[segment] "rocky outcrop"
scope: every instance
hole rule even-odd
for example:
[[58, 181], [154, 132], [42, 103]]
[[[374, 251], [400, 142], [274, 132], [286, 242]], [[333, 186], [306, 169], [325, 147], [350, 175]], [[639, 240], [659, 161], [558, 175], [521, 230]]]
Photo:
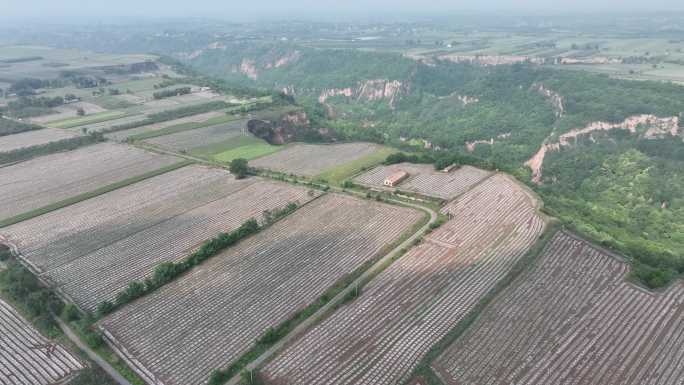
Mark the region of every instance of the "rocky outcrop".
[[532, 86], [534, 90], [535, 90], [545, 97], [548, 102], [552, 105], [556, 118], [561, 118], [565, 113], [564, 101], [561, 95], [547, 88], [541, 83], [537, 83]]
[[574, 129], [559, 136], [557, 141], [543, 144], [536, 154], [525, 163], [532, 171], [532, 181], [538, 184], [542, 183], [543, 164], [546, 154], [550, 151], [558, 151], [564, 146], [574, 145], [579, 137], [589, 135], [598, 131], [606, 131], [614, 129], [627, 130], [634, 135], [643, 129], [643, 138], [648, 139], [653, 139], [670, 135], [675, 137], [683, 135], [679, 125], [679, 117], [660, 118], [653, 115], [638, 115], [629, 118], [620, 123], [594, 122], [583, 128], [579, 129]]
[[437, 59], [449, 61], [456, 63], [467, 63], [485, 66], [507, 65], [521, 63], [543, 64], [545, 59], [531, 56], [505, 55], [459, 55], [449, 54], [440, 56]]
[[287, 113], [275, 120], [255, 119], [248, 121], [247, 126], [249, 132], [271, 144], [280, 145], [296, 141], [313, 139], [325, 141], [335, 141], [335, 136], [332, 130], [321, 128], [312, 128], [310, 120], [305, 112], [300, 111]]
[[[495, 141], [494, 137], [489, 139], [489, 140], [466, 141], [465, 146], [467, 151], [471, 153], [474, 152], [477, 145], [494, 145]], [[497, 136], [497, 139], [505, 139], [511, 136], [511, 133], [505, 133]]]
[[256, 66], [256, 61], [252, 59], [243, 59], [241, 63], [239, 68], [239, 72], [244, 75], [253, 80], [256, 80], [258, 77], [258, 72]]
[[325, 104], [329, 98], [341, 96], [350, 99], [360, 101], [370, 101], [387, 100], [391, 108], [394, 107], [399, 98], [409, 92], [409, 87], [400, 81], [396, 80], [374, 79], [360, 82], [354, 87], [328, 89], [324, 89], [320, 94], [318, 99], [320, 103]]
[[301, 51], [295, 50], [283, 56], [277, 58], [272, 62], [267, 63], [263, 68], [268, 69], [279, 68], [295, 62], [299, 60], [301, 56]]

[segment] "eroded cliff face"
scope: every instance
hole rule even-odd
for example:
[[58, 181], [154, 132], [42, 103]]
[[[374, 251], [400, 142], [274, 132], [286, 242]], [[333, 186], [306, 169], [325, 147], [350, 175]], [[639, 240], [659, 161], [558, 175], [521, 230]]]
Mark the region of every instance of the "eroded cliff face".
[[253, 80], [257, 80], [258, 76], [258, 71], [256, 67], [256, 61], [252, 59], [243, 59], [241, 63], [239, 68], [239, 72], [244, 75]]
[[246, 124], [249, 132], [271, 144], [280, 145], [304, 139], [315, 137], [324, 140], [334, 141], [335, 137], [334, 132], [328, 129], [322, 128], [312, 128], [311, 123], [306, 113], [302, 111], [297, 111], [284, 114], [276, 120], [252, 119]]
[[534, 90], [535, 90], [545, 97], [548, 102], [552, 105], [556, 118], [560, 118], [564, 116], [565, 112], [564, 100], [561, 95], [545, 87], [544, 84], [539, 83], [532, 86]]
[[670, 117], [662, 118], [652, 115], [638, 115], [629, 118], [620, 123], [594, 122], [583, 128], [572, 130], [559, 136], [557, 141], [543, 144], [535, 155], [524, 164], [532, 170], [532, 180], [534, 183], [541, 184], [543, 175], [543, 164], [546, 154], [550, 151], [559, 151], [561, 147], [573, 145], [579, 137], [590, 135], [595, 132], [616, 129], [628, 130], [632, 135], [642, 131], [642, 137], [646, 139], [651, 139], [662, 138], [670, 135], [674, 137], [682, 137], [684, 140], [684, 132], [679, 126], [680, 121], [679, 117]]
[[321, 104], [326, 104], [327, 100], [332, 97], [342, 96], [352, 100], [363, 101], [370, 101], [387, 100], [392, 109], [400, 97], [410, 92], [410, 87], [406, 84], [398, 80], [375, 79], [360, 82], [354, 87], [325, 89], [321, 91], [318, 100]]
[[243, 58], [239, 66], [232, 66], [232, 72], [242, 74], [253, 80], [257, 80], [263, 72], [287, 66], [298, 61], [301, 57], [301, 51], [296, 50], [282, 54], [279, 54], [275, 52], [271, 52], [264, 57], [260, 58], [247, 57]]

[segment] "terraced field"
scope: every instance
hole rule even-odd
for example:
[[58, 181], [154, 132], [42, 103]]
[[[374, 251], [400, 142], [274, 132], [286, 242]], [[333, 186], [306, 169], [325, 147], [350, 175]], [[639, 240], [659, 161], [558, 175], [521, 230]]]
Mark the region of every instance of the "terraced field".
[[333, 168], [341, 164], [359, 159], [372, 154], [378, 150], [381, 146], [370, 143], [347, 143], [345, 144], [322, 145], [302, 144], [298, 144], [290, 146], [281, 151], [271, 155], [259, 158], [250, 162], [251, 166], [263, 169], [291, 174], [295, 174], [309, 177], [313, 177], [328, 169]]
[[263, 211], [285, 207], [290, 201], [304, 203], [311, 199], [306, 189], [256, 178], [236, 180], [226, 171], [198, 166], [190, 166], [163, 174], [53, 212], [1, 229], [0, 233], [7, 242], [16, 246], [24, 259], [45, 279], [53, 283], [62, 293], [86, 310], [94, 310], [101, 301], [110, 300], [133, 280], [141, 280], [149, 276], [159, 263], [180, 260], [196, 249], [203, 241], [236, 228], [249, 218], [261, 218]]
[[670, 385], [681, 384], [684, 376], [684, 284], [678, 283], [663, 293], [650, 293], [625, 281], [628, 264], [568, 234], [560, 232], [547, 246], [539, 262], [529, 273], [522, 276], [498, 298], [472, 327], [437, 360], [434, 367], [446, 382], [453, 385], [498, 384], [575, 384], [637, 385], [646, 384]]
[[175, 157], [158, 155], [129, 146], [101, 143], [71, 151], [43, 156], [10, 166], [0, 168], [0, 191], [0, 220], [12, 217], [86, 192], [93, 191], [104, 186], [155, 170], [181, 161]]
[[195, 129], [157, 137], [146, 140], [147, 143], [164, 148], [176, 151], [189, 151], [228, 141], [239, 137], [243, 135], [250, 135], [245, 133], [246, 120], [238, 120], [236, 121], [214, 126]]
[[0, 299], [0, 385], [51, 385], [61, 383], [85, 367], [80, 360], [58, 344], [53, 344], [32, 327], [30, 323], [21, 316], [7, 303]]
[[379, 166], [355, 178], [354, 182], [367, 187], [385, 189], [384, 183], [385, 179], [399, 171], [406, 171], [410, 176], [396, 187], [400, 190], [443, 199], [451, 199], [467, 191], [481, 181], [490, 176], [491, 172], [468, 166], [463, 166], [458, 169], [448, 173], [436, 171], [432, 165], [424, 164], [401, 163], [387, 166]]
[[422, 356], [469, 312], [530, 248], [543, 231], [544, 222], [537, 212], [537, 205], [532, 196], [508, 177], [496, 174], [443, 209], [454, 217], [376, 277], [365, 287], [359, 297], [337, 311], [296, 340], [262, 369], [259, 373], [267, 384], [367, 385], [400, 384], [407, 379]]
[[162, 383], [166, 385], [197, 385], [205, 383], [213, 369], [225, 367], [248, 349], [270, 327], [274, 327], [319, 298], [327, 288], [374, 257], [419, 221], [423, 214], [414, 210], [336, 194], [329, 194], [315, 200], [266, 230], [213, 258], [180, 279], [107, 317], [101, 323], [107, 335], [127, 356], [150, 383]]
[[59, 129], [45, 128], [46, 129], [34, 130], [0, 137], [0, 153], [9, 152], [19, 149], [42, 145], [49, 143], [71, 138], [79, 135], [74, 132]]

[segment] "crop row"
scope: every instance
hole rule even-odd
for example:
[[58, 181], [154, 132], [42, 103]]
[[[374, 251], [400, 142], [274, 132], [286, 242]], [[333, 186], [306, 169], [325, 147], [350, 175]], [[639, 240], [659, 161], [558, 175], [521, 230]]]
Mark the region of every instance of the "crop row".
[[129, 353], [129, 359], [138, 361], [152, 384], [155, 380], [167, 385], [180, 384], [201, 384], [207, 381], [212, 370], [225, 367], [253, 346], [256, 340], [270, 328], [275, 327], [315, 301], [330, 287], [350, 273], [372, 260], [378, 253], [412, 227], [422, 216], [421, 212], [335, 194], [328, 194], [306, 205], [288, 217], [249, 239], [213, 258], [176, 281], [107, 317], [100, 323], [112, 341]]
[[54, 344], [39, 334], [30, 324], [5, 302], [0, 299], [0, 385], [45, 385], [58, 383], [84, 368], [84, 364], [58, 344]]
[[453, 218], [388, 268], [367, 285], [358, 299], [342, 308], [301, 337], [262, 369], [261, 374], [267, 383], [280, 384], [318, 384], [322, 385], [355, 384], [397, 384], [405, 381], [423, 355], [468, 313], [528, 250], [542, 232], [544, 224], [528, 194], [512, 181], [504, 176], [496, 175], [476, 187], [446, 209], [453, 210]]
[[71, 151], [43, 156], [0, 169], [0, 180], [11, 181], [0, 185], [0, 219], [4, 219], [48, 205], [86, 192], [93, 191], [106, 185], [168, 166], [179, 160], [173, 157], [157, 155], [130, 146], [102, 143]]
[[25, 260], [80, 306], [87, 310], [94, 310], [99, 302], [110, 300], [133, 280], [142, 280], [150, 275], [159, 263], [177, 261], [188, 255], [203, 242], [219, 233], [232, 230], [251, 217], [259, 219], [264, 211], [281, 208], [292, 202], [304, 203], [312, 198], [305, 189], [256, 179], [237, 180], [225, 171], [197, 166], [191, 166], [167, 173], [36, 218], [7, 227], [1, 231], [18, 249]]
[[433, 366], [447, 383], [456, 385], [513, 383], [530, 384], [680, 384], [684, 376], [684, 286], [679, 283], [664, 293], [650, 293], [625, 281], [628, 266], [624, 262], [565, 233], [558, 233], [547, 247], [539, 263], [498, 298], [471, 329], [442, 355]]

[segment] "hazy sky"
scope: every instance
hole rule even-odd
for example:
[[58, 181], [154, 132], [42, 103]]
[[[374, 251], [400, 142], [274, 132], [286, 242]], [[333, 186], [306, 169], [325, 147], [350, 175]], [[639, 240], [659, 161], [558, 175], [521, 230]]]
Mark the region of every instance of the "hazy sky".
[[534, 11], [585, 11], [608, 10], [626, 11], [635, 10], [684, 10], [684, 0], [0, 0], [0, 16], [7, 18], [31, 18], [52, 19], [58, 22], [63, 18], [88, 16], [103, 20], [108, 15], [120, 17], [124, 16], [139, 17], [208, 16], [240, 19], [262, 16], [286, 18], [299, 15], [349, 13], [359, 14], [368, 13], [417, 13], [446, 12], [464, 10], [518, 10], [523, 12]]

